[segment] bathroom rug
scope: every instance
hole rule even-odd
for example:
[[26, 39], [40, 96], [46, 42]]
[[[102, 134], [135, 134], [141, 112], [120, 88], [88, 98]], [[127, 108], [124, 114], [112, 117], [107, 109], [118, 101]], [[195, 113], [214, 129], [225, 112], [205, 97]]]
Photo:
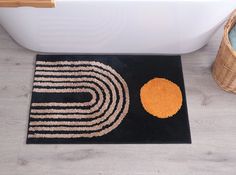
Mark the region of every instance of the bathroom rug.
[[181, 61], [181, 56], [158, 56], [92, 55], [38, 55], [36, 59], [35, 73], [34, 77], [28, 127], [27, 144], [72, 144], [76, 143], [95, 144], [134, 144], [138, 143], [142, 144], [175, 143], [191, 143], [190, 129], [189, 125], [185, 92]]

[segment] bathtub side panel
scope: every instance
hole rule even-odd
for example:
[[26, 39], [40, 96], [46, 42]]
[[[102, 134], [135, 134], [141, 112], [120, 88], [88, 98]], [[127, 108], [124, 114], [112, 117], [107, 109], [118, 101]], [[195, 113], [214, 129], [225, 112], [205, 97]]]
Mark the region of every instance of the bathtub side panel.
[[206, 44], [212, 34], [234, 8], [236, 8], [236, 4], [231, 1], [174, 1], [91, 1], [71, 1], [58, 1], [55, 9], [42, 9], [28, 8], [6, 9], [0, 9], [0, 22], [13, 38], [20, 44], [29, 49], [44, 52], [58, 52], [81, 53], [152, 53], [175, 54], [190, 52], [199, 48]]

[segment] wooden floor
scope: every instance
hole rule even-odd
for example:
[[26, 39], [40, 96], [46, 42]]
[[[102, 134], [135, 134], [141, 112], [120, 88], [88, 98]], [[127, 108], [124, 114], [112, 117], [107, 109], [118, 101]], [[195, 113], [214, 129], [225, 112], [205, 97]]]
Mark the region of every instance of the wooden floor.
[[236, 175], [236, 95], [224, 92], [218, 88], [211, 76], [210, 67], [216, 55], [222, 34], [222, 29], [215, 35], [208, 45], [196, 52], [182, 56], [184, 74], [192, 138], [193, 143], [190, 145], [88, 145], [25, 145], [26, 138], [27, 126], [35, 58], [36, 53], [25, 49], [13, 42], [6, 32], [0, 26], [0, 137], [0, 175], [88, 175], [92, 174], [103, 175], [118, 175], [122, 174], [127, 175], [139, 175], [143, 174], [148, 175], [160, 174], [173, 175]]

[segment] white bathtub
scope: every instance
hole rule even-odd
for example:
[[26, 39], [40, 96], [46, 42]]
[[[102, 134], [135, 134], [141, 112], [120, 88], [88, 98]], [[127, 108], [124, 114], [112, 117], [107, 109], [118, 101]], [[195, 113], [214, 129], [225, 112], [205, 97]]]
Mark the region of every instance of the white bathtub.
[[19, 44], [29, 49], [42, 52], [71, 53], [117, 53], [128, 54], [132, 53], [151, 54], [179, 54], [191, 52], [200, 48], [205, 45], [216, 30], [224, 21], [231, 11], [236, 8], [236, 0], [105, 0], [56, 0], [56, 7], [53, 9], [40, 9], [27, 7], [17, 8], [0, 8], [0, 23]]

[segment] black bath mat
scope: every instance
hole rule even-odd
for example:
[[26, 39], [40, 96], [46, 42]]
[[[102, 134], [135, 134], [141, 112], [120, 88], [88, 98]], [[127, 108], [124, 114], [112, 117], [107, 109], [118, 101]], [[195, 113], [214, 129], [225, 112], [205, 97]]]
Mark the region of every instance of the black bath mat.
[[67, 143], [191, 143], [190, 130], [189, 126], [185, 93], [180, 56], [120, 56], [100, 55], [96, 56], [56, 55], [37, 55], [36, 64], [29, 121], [27, 142], [28, 144]]

